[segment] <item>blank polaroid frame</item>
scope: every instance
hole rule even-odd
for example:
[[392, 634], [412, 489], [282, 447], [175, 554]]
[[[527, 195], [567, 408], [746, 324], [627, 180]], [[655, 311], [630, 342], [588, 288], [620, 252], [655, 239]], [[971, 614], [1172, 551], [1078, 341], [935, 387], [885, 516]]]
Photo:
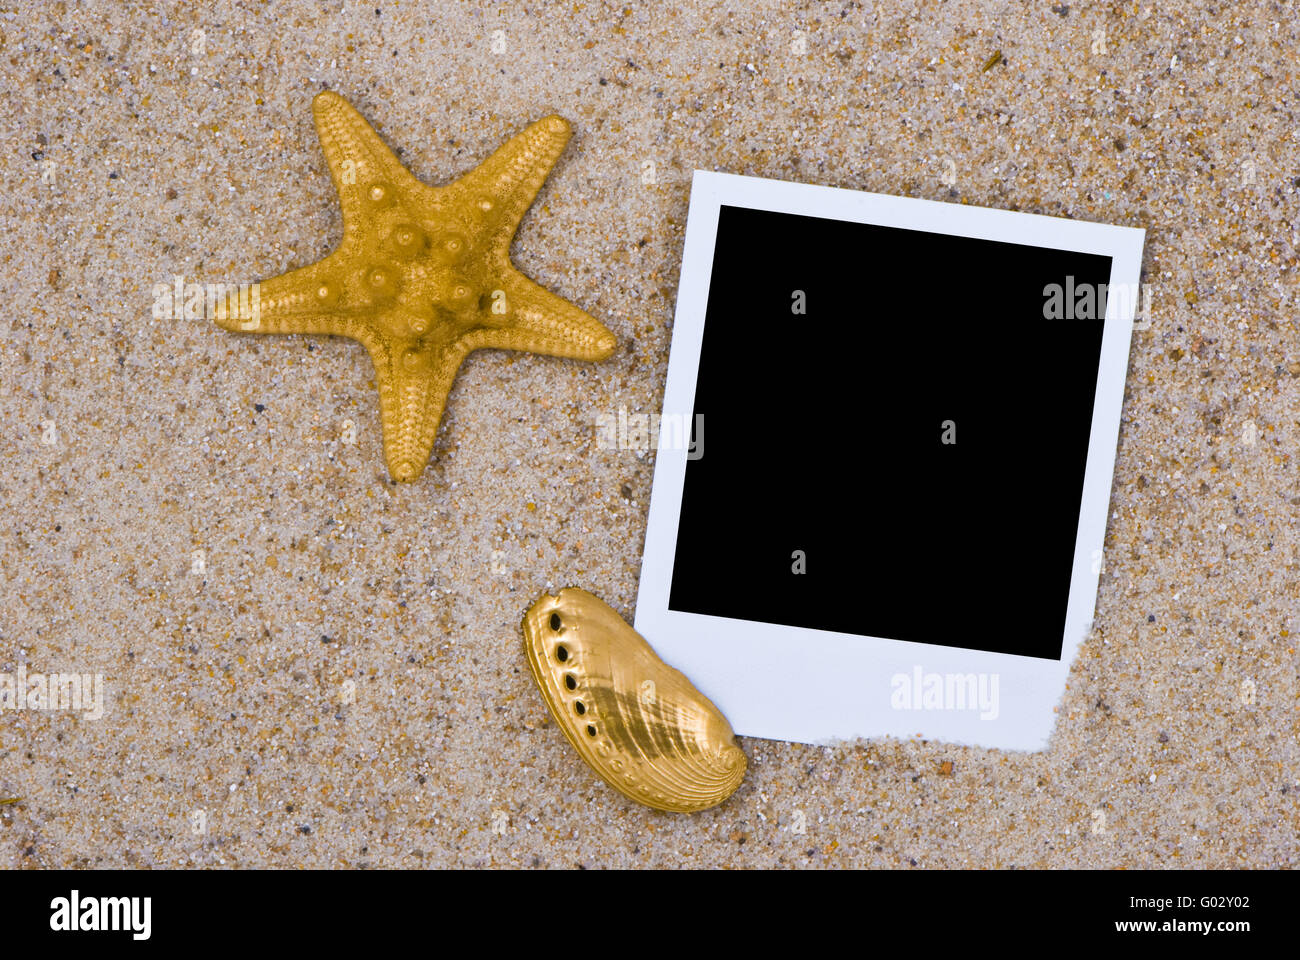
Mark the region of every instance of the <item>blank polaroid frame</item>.
[[664, 660], [684, 672], [743, 735], [814, 743], [861, 737], [921, 737], [996, 748], [1036, 750], [1046, 746], [1075, 652], [1090, 628], [1098, 585], [1130, 340], [1137, 310], [1143, 230], [695, 170], [635, 624]]

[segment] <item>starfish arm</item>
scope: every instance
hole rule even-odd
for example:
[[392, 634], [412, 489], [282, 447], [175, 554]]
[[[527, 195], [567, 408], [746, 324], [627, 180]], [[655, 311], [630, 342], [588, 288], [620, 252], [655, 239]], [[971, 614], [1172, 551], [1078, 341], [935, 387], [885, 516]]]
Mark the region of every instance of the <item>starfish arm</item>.
[[233, 332], [268, 334], [324, 334], [345, 336], [364, 341], [368, 336], [369, 326], [362, 317], [337, 308], [339, 283], [337, 266], [328, 257], [320, 262], [294, 270], [254, 285], [252, 295], [237, 301], [233, 293], [218, 307], [215, 321], [221, 328]]
[[428, 192], [429, 188], [410, 174], [373, 128], [347, 100], [332, 91], [324, 91], [313, 99], [313, 113], [319, 138], [341, 204], [345, 245], [361, 228], [371, 207], [391, 202], [393, 197], [403, 194]]
[[508, 141], [479, 166], [456, 181], [439, 190], [451, 205], [463, 205], [477, 210], [483, 220], [478, 245], [498, 259], [505, 260], [515, 232], [571, 137], [571, 125], [559, 115], [552, 115], [533, 123]]
[[486, 348], [510, 349], [595, 362], [605, 359], [613, 353], [617, 342], [614, 335], [596, 319], [510, 267], [500, 278], [500, 290], [504, 293], [508, 322], [500, 326], [477, 327], [462, 337], [469, 349]]
[[453, 341], [440, 348], [431, 347], [417, 349], [372, 338], [365, 342], [374, 365], [380, 397], [380, 408], [385, 458], [390, 475], [398, 481], [409, 482], [418, 479], [428, 463], [448, 396], [457, 371], [468, 350], [464, 344]]

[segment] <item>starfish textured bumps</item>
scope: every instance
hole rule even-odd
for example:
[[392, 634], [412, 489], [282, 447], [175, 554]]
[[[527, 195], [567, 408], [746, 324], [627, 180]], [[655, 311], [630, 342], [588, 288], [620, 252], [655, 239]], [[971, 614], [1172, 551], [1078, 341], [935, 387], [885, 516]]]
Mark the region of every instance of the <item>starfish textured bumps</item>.
[[343, 237], [337, 249], [321, 261], [261, 283], [256, 313], [243, 319], [226, 303], [216, 319], [224, 330], [265, 334], [307, 333], [347, 336], [364, 344], [373, 360], [380, 397], [385, 456], [391, 477], [399, 481], [415, 481], [428, 462], [450, 388], [462, 359], [475, 348], [503, 348], [592, 361], [608, 358], [615, 346], [614, 336], [594, 318], [525, 277], [509, 261], [509, 247], [520, 222], [571, 136], [570, 124], [556, 114], [533, 123], [459, 180], [438, 188], [417, 181], [354, 108], [339, 95], [326, 90], [312, 101], [315, 123], [342, 209]]

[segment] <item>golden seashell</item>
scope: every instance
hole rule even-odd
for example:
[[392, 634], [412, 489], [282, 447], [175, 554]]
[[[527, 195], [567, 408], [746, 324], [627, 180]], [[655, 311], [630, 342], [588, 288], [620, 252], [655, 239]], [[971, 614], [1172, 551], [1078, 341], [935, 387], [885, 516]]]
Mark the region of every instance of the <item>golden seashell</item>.
[[555, 596], [543, 595], [528, 609], [523, 622], [525, 656], [552, 715], [580, 756], [611, 786], [644, 805], [671, 812], [694, 812], [718, 805], [733, 793], [744, 778], [747, 762], [724, 715], [679, 672], [661, 661], [647, 642], [608, 605], [585, 590], [569, 587]]

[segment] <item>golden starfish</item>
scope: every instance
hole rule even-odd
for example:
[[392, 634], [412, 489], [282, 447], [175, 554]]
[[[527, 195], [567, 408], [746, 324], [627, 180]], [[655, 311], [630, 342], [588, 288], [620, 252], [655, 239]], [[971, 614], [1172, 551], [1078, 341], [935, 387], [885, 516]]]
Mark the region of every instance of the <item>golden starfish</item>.
[[216, 322], [225, 330], [266, 334], [304, 333], [341, 335], [362, 342], [373, 360], [380, 397], [385, 457], [393, 479], [415, 481], [428, 462], [446, 400], [460, 362], [475, 348], [505, 348], [596, 362], [611, 355], [615, 337], [594, 318], [525, 277], [509, 260], [509, 246], [521, 221], [571, 136], [570, 124], [556, 114], [537, 121], [509, 140], [482, 164], [451, 184], [433, 188], [414, 178], [355, 109], [340, 95], [326, 90], [313, 98], [314, 121], [342, 208], [343, 236], [337, 249], [321, 261], [261, 283], [250, 309], [238, 310], [232, 298], [218, 306]]

